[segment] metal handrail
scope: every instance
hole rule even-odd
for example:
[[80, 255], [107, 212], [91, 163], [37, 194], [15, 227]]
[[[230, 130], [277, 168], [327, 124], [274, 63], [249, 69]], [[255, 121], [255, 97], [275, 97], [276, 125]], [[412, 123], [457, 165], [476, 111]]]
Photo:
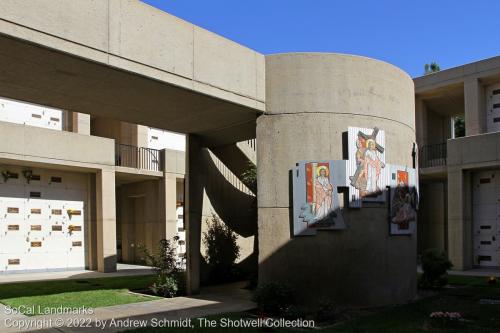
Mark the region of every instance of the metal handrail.
[[139, 147], [130, 145], [115, 143], [115, 165], [119, 166], [128, 167], [146, 170], [157, 171], [163, 171], [163, 166], [161, 160], [161, 151], [156, 149], [151, 148]]
[[419, 148], [419, 167], [422, 168], [442, 166], [446, 166], [447, 152], [447, 143], [440, 143], [438, 144], [425, 145]]

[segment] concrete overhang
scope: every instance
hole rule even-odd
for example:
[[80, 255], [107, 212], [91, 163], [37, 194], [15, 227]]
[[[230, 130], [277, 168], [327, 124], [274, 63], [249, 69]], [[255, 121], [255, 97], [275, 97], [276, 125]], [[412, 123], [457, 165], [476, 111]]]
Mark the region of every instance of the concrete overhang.
[[63, 1], [41, 0], [29, 3], [12, 0], [4, 0], [0, 4], [0, 96], [54, 107], [99, 116], [201, 136], [207, 145], [220, 145], [255, 137], [255, 120], [265, 109], [264, 88], [264, 56], [251, 50], [140, 2], [116, 0], [100, 1]]
[[6, 164], [19, 164], [36, 167], [48, 167], [56, 169], [89, 172], [106, 169], [107, 170], [115, 170], [114, 151], [114, 140], [105, 138], [36, 127], [5, 122], [0, 122], [0, 131], [2, 140], [0, 140], [0, 162]]
[[465, 113], [464, 90], [464, 85], [467, 80], [478, 80], [481, 84], [486, 85], [500, 80], [500, 56], [444, 70], [415, 78], [414, 79], [416, 98], [425, 101], [426, 106], [433, 111], [444, 116], [453, 116]]
[[442, 166], [429, 167], [423, 168], [419, 168], [419, 180], [422, 181], [429, 181], [442, 180], [447, 178], [447, 169], [446, 164]]
[[160, 179], [164, 176], [163, 172], [157, 171], [142, 170], [140, 169], [124, 167], [118, 167], [118, 165], [115, 169], [116, 183], [117, 186], [125, 184], [144, 181], [151, 180], [156, 180]]
[[463, 82], [428, 90], [415, 95], [416, 97], [424, 101], [427, 108], [436, 113], [443, 116], [455, 116], [464, 114], [465, 110], [464, 87]]
[[453, 90], [463, 85], [465, 80], [471, 78], [475, 78], [486, 84], [496, 81], [500, 78], [500, 56], [494, 57], [471, 63], [422, 76], [414, 78], [415, 90], [416, 95], [419, 96], [435, 95], [442, 91]]

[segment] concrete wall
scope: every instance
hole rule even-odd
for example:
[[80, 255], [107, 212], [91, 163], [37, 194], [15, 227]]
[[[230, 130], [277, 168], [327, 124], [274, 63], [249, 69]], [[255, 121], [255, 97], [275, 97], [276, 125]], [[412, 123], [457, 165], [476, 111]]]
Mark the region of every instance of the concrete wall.
[[[185, 152], [165, 149], [165, 169], [163, 177], [157, 180], [139, 181], [121, 185], [117, 189], [117, 195], [118, 209], [117, 224], [119, 243], [121, 247], [121, 261], [128, 263], [140, 263], [143, 256], [137, 246], [142, 245], [151, 251], [155, 251], [159, 240], [163, 238], [171, 238], [177, 233], [175, 207], [177, 199], [176, 191], [179, 181], [181, 186], [185, 171]], [[256, 267], [256, 227], [255, 206], [252, 207], [254, 196], [229, 169], [208, 150], [204, 149], [200, 154], [201, 160], [200, 166], [204, 171], [203, 180], [204, 186], [201, 209], [201, 232], [207, 232], [207, 221], [215, 214], [238, 235], [237, 242], [241, 249], [240, 257], [237, 261], [238, 265], [244, 273], [255, 273]], [[202, 264], [201, 276], [203, 282], [208, 281], [209, 273], [206, 266]], [[205, 248], [200, 241], [197, 246], [201, 254], [205, 254]]]
[[214, 213], [219, 216], [224, 223], [238, 235], [238, 243], [241, 247], [241, 255], [239, 265], [246, 273], [255, 272], [257, 264], [256, 227], [257, 229], [255, 198], [234, 174], [206, 148], [202, 148], [200, 144], [200, 138], [193, 135], [187, 135], [185, 192], [185, 209], [184, 214], [186, 230], [187, 250], [187, 271], [188, 293], [199, 293], [200, 283], [207, 282], [209, 275], [204, 259], [205, 250], [202, 244], [202, 233], [207, 230], [206, 221]]
[[[419, 215], [419, 251], [429, 247], [447, 249], [448, 255], [454, 265], [454, 269], [461, 270], [472, 268], [473, 264], [472, 205], [472, 176], [478, 169], [498, 169], [500, 165], [498, 153], [498, 143], [500, 139], [497, 133], [486, 134], [487, 130], [488, 98], [486, 93], [489, 86], [499, 82], [500, 78], [500, 58], [499, 56], [452, 68], [414, 79], [416, 94], [417, 137], [419, 145], [437, 143], [443, 136], [439, 119], [431, 113], [438, 110], [440, 114], [464, 114], [466, 137], [450, 140], [447, 144], [447, 166], [421, 169], [420, 176], [426, 182], [421, 185], [421, 205]], [[447, 193], [447, 205], [441, 204], [442, 180], [446, 181]]]
[[94, 117], [91, 121], [91, 135], [114, 139], [116, 143], [140, 147], [147, 147], [146, 140], [147, 142], [147, 132], [144, 136], [144, 126], [129, 123], [113, 119], [98, 117]]
[[449, 256], [454, 266], [454, 269], [461, 270], [472, 268], [473, 262], [473, 237], [472, 232], [473, 228], [472, 209], [472, 175], [475, 170], [496, 169], [500, 168], [500, 149], [498, 149], [500, 141], [500, 132], [470, 136], [449, 140], [447, 144], [448, 156], [447, 160], [448, 182], [448, 224]]
[[114, 140], [74, 133], [0, 122], [0, 132], [2, 136], [0, 143], [0, 162], [5, 163], [27, 166], [91, 173], [91, 188], [89, 202], [90, 208], [89, 239], [89, 267], [104, 272], [116, 271], [115, 182], [114, 149]]
[[150, 251], [156, 251], [159, 241], [167, 237], [166, 232], [167, 224], [162, 214], [161, 209], [165, 207], [164, 203], [160, 202], [160, 198], [164, 197], [161, 193], [161, 180], [151, 180], [140, 182], [122, 185], [118, 189], [117, 193], [118, 211], [117, 225], [119, 236], [119, 245], [121, 245], [121, 260], [125, 263], [140, 263], [144, 257], [140, 247], [145, 247]]
[[[208, 230], [207, 222], [212, 218], [212, 214], [216, 214], [228, 227], [236, 233], [237, 237], [237, 243], [240, 247], [240, 256], [236, 262], [244, 274], [255, 274], [257, 269], [256, 226], [256, 207], [254, 203], [255, 198], [253, 194], [214, 154], [207, 150], [203, 151], [203, 166], [206, 170], [205, 181], [205, 187], [203, 193], [202, 222], [201, 230], [202, 234]], [[202, 282], [208, 281], [209, 275], [208, 269], [202, 269]], [[206, 252], [206, 247], [200, 243], [200, 250], [203, 256]]]
[[70, 166], [75, 167], [79, 166], [87, 168], [92, 168], [99, 169], [105, 167], [110, 167], [114, 168], [114, 141], [102, 138], [68, 132], [63, 132], [23, 125], [0, 122], [0, 132], [2, 135], [2, 140], [0, 140], [0, 157], [31, 161], [36, 161]]
[[442, 251], [447, 251], [447, 205], [448, 201], [447, 196], [447, 184], [446, 180], [442, 181], [438, 180], [432, 180], [424, 183], [420, 182], [420, 195], [417, 228], [418, 226], [418, 253], [422, 253], [426, 250], [432, 248], [436, 248]]
[[427, 128], [427, 144], [431, 145], [434, 144], [440, 144], [446, 142], [451, 136], [451, 121], [450, 117], [446, 116], [442, 116], [436, 113], [429, 110], [427, 114], [427, 123], [421, 125]]
[[266, 114], [258, 118], [257, 127], [258, 195], [259, 283], [274, 281], [290, 281], [298, 290], [301, 301], [314, 302], [325, 296], [342, 305], [367, 306], [406, 302], [414, 298], [416, 291], [416, 235], [401, 237], [390, 237], [388, 231], [387, 206], [368, 205], [361, 209], [345, 210], [347, 229], [333, 232], [319, 232], [316, 236], [291, 238], [290, 221], [291, 221], [289, 172], [299, 160], [320, 160], [343, 159], [342, 134], [349, 126], [370, 127], [376, 126], [386, 132], [386, 163], [412, 165], [412, 147], [415, 140], [415, 111], [413, 82], [407, 74], [389, 64], [367, 58], [347, 55], [298, 53], [266, 56]]

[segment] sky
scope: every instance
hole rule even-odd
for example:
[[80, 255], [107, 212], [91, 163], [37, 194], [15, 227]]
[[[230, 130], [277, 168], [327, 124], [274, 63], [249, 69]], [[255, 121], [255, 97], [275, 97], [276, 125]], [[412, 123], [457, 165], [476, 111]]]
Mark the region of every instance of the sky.
[[423, 75], [425, 63], [435, 61], [444, 69], [500, 55], [500, 0], [302, 0], [142, 0], [153, 6], [264, 54], [291, 52], [330, 52], [362, 55], [386, 61], [399, 67], [414, 77]]

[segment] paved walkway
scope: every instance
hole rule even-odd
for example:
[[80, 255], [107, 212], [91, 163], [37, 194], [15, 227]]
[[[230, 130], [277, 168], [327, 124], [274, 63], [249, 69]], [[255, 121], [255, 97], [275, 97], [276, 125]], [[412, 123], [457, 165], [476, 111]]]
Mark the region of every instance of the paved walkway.
[[470, 270], [464, 271], [447, 271], [450, 275], [469, 276], [487, 277], [491, 276], [500, 277], [500, 269], [498, 268], [475, 268]]
[[0, 284], [7, 283], [21, 282], [38, 281], [60, 280], [65, 279], [77, 279], [98, 278], [107, 277], [130, 276], [147, 275], [152, 273], [150, 267], [145, 266], [122, 264], [117, 264], [117, 272], [109, 273], [102, 273], [94, 271], [86, 270], [71, 271], [49, 272], [25, 273], [20, 273], [0, 274]]
[[[251, 300], [251, 292], [243, 288], [242, 282], [228, 285], [206, 288], [197, 297], [178, 297], [171, 299], [164, 299], [145, 302], [97, 308], [92, 315], [48, 315], [29, 317], [21, 315], [5, 315], [4, 308], [0, 307], [0, 332], [5, 333], [16, 332], [65, 333], [88, 332], [119, 332], [132, 328], [128, 326], [132, 322], [148, 326], [154, 321], [165, 320], [172, 324], [188, 323], [187, 319], [222, 313], [246, 311], [256, 307]], [[32, 327], [23, 329], [6, 327], [6, 319], [11, 320], [7, 323], [12, 324], [14, 318], [25, 325], [31, 325]], [[68, 327], [68, 323], [74, 323], [74, 318], [78, 318], [81, 325], [91, 327]], [[121, 325], [113, 326], [113, 319], [117, 324], [121, 320]], [[60, 328], [59, 321], [66, 324]], [[102, 329], [103, 324], [107, 325]]]
[[[487, 277], [493, 276], [498, 277], [500, 277], [500, 268], [488, 268], [483, 267], [479, 268], [474, 268], [469, 270], [463, 271], [449, 270], [448, 273], [449, 275], [466, 276]], [[423, 272], [421, 266], [417, 266], [417, 270], [418, 274]]]

